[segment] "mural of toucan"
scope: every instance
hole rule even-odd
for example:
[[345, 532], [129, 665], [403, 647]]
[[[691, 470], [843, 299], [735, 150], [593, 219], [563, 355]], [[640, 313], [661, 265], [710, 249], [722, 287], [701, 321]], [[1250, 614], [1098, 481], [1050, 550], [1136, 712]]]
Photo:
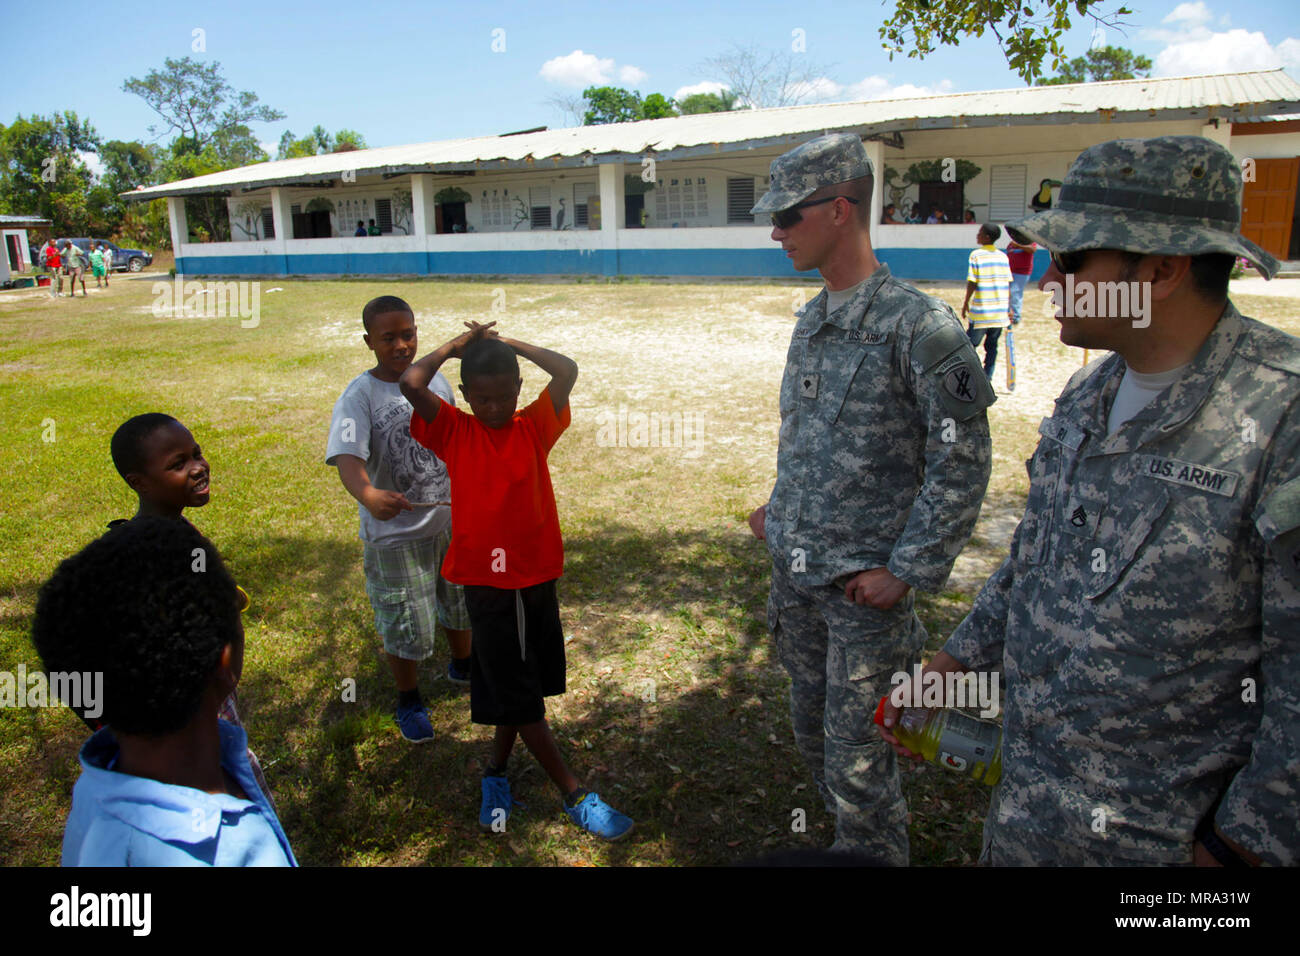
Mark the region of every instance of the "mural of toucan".
[[1051, 208], [1052, 202], [1051, 189], [1054, 187], [1060, 187], [1062, 182], [1051, 179], [1043, 179], [1040, 184], [1040, 188], [1031, 199], [1030, 206], [1036, 211], [1042, 211]]

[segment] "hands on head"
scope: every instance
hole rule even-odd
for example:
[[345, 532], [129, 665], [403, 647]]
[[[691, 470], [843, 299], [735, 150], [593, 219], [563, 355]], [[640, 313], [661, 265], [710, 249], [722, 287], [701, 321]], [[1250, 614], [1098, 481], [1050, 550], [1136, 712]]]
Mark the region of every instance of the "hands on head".
[[465, 349], [471, 344], [485, 337], [499, 338], [499, 332], [493, 329], [496, 324], [495, 320], [484, 324], [470, 319], [464, 323], [468, 330], [455, 338], [453, 342], [452, 357], [461, 358]]

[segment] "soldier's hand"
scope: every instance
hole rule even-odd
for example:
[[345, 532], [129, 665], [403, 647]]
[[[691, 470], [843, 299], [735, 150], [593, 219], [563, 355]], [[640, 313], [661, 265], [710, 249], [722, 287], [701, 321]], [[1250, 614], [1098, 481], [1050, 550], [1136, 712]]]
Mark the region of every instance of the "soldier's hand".
[[754, 510], [749, 516], [747, 520], [750, 528], [755, 537], [760, 540], [765, 540], [765, 529], [766, 507], [765, 505]]
[[887, 611], [899, 602], [910, 590], [910, 586], [892, 574], [887, 568], [881, 567], [862, 572], [851, 578], [845, 586], [845, 597], [849, 601]]
[[890, 730], [897, 725], [902, 709], [895, 707], [891, 701], [886, 700], [882, 715], [885, 725], [877, 725], [877, 729], [881, 737], [890, 744], [897, 754], [901, 757], [917, 760], [924, 760], [923, 756], [912, 751], [900, 743]]

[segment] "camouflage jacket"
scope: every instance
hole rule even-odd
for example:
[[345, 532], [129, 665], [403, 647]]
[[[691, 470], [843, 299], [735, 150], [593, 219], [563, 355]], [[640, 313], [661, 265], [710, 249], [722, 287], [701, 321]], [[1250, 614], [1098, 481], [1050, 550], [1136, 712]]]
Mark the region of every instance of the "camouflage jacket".
[[1241, 315], [1230, 304], [1183, 377], [1108, 438], [1106, 417], [1126, 366], [1117, 354], [1076, 373], [1039, 429], [1042, 437], [1029, 466], [1031, 484], [1026, 512], [1013, 537], [1010, 556], [983, 589], [944, 649], [972, 670], [1002, 665], [1005, 673], [1004, 769], [988, 822], [1013, 841], [1015, 828], [1027, 828], [1079, 846], [1083, 859], [1190, 863], [1195, 827], [1222, 795], [1215, 820], [1224, 834], [1270, 863], [1300, 864], [1300, 506], [1300, 340]]
[[768, 505], [766, 532], [771, 553], [788, 559], [807, 585], [829, 584], [852, 573], [882, 566], [913, 587], [933, 591], [942, 586], [976, 522], [991, 470], [991, 443], [986, 410], [995, 398], [964, 330], [947, 304], [897, 280], [883, 264], [842, 307], [827, 315], [825, 289], [798, 313], [780, 393], [781, 420], [777, 480]]

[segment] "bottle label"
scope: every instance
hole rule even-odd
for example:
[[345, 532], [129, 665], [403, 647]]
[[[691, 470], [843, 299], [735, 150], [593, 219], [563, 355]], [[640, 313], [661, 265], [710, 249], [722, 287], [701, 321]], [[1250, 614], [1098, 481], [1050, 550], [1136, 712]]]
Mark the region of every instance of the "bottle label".
[[938, 763], [947, 768], [960, 772], [966, 772], [972, 764], [979, 763], [988, 764], [996, 751], [1000, 729], [997, 725], [977, 720], [955, 711], [950, 711], [947, 715], [946, 724], [938, 745]]

